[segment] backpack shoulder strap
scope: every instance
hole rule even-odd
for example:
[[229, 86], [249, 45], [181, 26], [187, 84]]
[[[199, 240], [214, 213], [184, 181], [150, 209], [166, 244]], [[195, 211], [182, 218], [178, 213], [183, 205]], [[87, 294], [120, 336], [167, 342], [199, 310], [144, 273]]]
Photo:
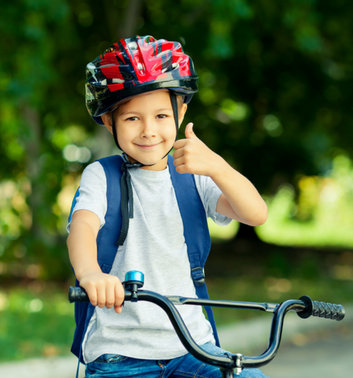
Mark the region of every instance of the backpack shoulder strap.
[[206, 262], [211, 246], [211, 242], [207, 222], [206, 213], [196, 186], [194, 175], [188, 174], [179, 174], [176, 169], [173, 163], [174, 159], [170, 156], [168, 158], [170, 173], [177, 200], [183, 223], [185, 240], [188, 247], [188, 253], [193, 274], [193, 278], [196, 286], [202, 285], [204, 279], [202, 271]]
[[[168, 160], [169, 169], [178, 204], [183, 224], [185, 241], [187, 245], [187, 250], [190, 263], [192, 277], [196, 289], [196, 293], [199, 298], [208, 299], [209, 297], [205, 281], [204, 267], [211, 247], [211, 241], [207, 221], [206, 213], [195, 183], [194, 175], [188, 174], [179, 174], [176, 169], [173, 163], [174, 159], [169, 155]], [[218, 346], [220, 345], [217, 333], [213, 312], [211, 307], [205, 306], [208, 318], [211, 324], [216, 342]]]
[[98, 262], [101, 267], [103, 272], [106, 273], [110, 272], [118, 248], [116, 244], [120, 234], [122, 222], [121, 209], [120, 179], [122, 174], [121, 167], [124, 159], [119, 155], [109, 157], [98, 160], [103, 167], [106, 175], [107, 185], [107, 191], [106, 195], [107, 199], [107, 211], [105, 217], [105, 224], [98, 233], [97, 240], [97, 247], [99, 251]]

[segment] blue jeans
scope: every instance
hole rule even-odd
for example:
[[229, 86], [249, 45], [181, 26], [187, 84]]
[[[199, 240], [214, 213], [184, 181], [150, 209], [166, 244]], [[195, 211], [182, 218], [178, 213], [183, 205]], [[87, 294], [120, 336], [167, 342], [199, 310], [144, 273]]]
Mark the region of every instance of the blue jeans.
[[[144, 360], [131, 358], [119, 355], [105, 354], [87, 365], [85, 378], [113, 378], [140, 377], [142, 376], [151, 378], [154, 377], [165, 378], [169, 377], [178, 378], [192, 377], [199, 378], [218, 378], [222, 377], [219, 367], [206, 364], [198, 360], [189, 353], [185, 355], [171, 360]], [[239, 377], [242, 378], [265, 378], [264, 374], [258, 369], [244, 369]], [[224, 350], [210, 343], [201, 346], [204, 350], [213, 354], [224, 354]]]

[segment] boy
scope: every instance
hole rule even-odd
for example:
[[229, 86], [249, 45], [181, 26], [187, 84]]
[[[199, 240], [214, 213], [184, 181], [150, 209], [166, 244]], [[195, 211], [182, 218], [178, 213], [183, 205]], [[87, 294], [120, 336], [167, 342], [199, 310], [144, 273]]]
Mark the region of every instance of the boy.
[[[195, 220], [208, 216], [220, 224], [228, 224], [232, 218], [253, 226], [266, 222], [267, 207], [253, 185], [198, 139], [191, 123], [186, 126], [185, 139], [175, 140], [192, 95], [197, 91], [198, 78], [191, 59], [183, 51], [179, 43], [138, 36], [114, 44], [87, 66], [86, 105], [92, 118], [111, 132], [117, 145], [123, 152], [123, 157], [110, 157], [91, 164], [85, 169], [69, 226], [68, 248], [71, 263], [80, 286], [86, 289], [91, 303], [88, 307], [77, 307], [76, 316], [77, 327], [72, 351], [87, 365], [86, 378], [140, 376], [176, 376], [220, 377], [220, 368], [203, 364], [188, 354], [178, 339], [166, 315], [155, 305], [141, 302], [125, 304], [123, 310], [124, 292], [121, 282], [128, 270], [139, 270], [145, 273], [145, 289], [168, 295], [196, 296], [193, 278], [190, 272], [189, 251], [191, 244], [185, 240], [193, 231], [185, 227], [183, 210], [177, 202], [178, 192], [171, 176], [177, 177], [177, 181], [192, 174], [197, 199], [190, 200], [190, 209], [199, 201], [204, 214], [196, 215]], [[214, 345], [216, 336], [199, 306], [183, 306], [180, 312], [195, 341], [209, 351], [223, 353], [221, 349]], [[242, 376], [263, 377], [261, 371], [252, 369], [242, 371]], [[186, 184], [184, 195], [193, 196], [191, 187]], [[174, 146], [174, 162], [168, 155]], [[119, 199], [119, 186], [121, 193], [121, 205], [116, 205]], [[199, 227], [192, 223], [195, 228], [195, 239]]]

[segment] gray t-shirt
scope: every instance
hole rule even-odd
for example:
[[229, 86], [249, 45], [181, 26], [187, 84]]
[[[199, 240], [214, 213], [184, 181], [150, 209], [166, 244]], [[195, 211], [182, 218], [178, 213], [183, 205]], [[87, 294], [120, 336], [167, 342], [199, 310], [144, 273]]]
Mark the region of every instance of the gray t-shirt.
[[[184, 238], [183, 225], [168, 168], [162, 171], [153, 171], [141, 169], [130, 169], [134, 200], [134, 217], [130, 221], [128, 234], [123, 246], [119, 247], [110, 273], [117, 276], [123, 282], [125, 273], [131, 270], [139, 270], [145, 274], [144, 289], [154, 291], [164, 295], [179, 295], [187, 297], [196, 297], [195, 289], [191, 276], [186, 244]], [[92, 362], [102, 354], [109, 353], [144, 359], [171, 359], [187, 353], [177, 336], [166, 314], [156, 305], [144, 302], [131, 303], [126, 301], [121, 314], [116, 314], [114, 309], [96, 308], [86, 333], [83, 345], [83, 355], [86, 363]], [[106, 179], [104, 169], [98, 161], [86, 167], [81, 179], [80, 192], [74, 211], [83, 209], [93, 211], [100, 219], [102, 228], [104, 224], [107, 206], [106, 191]], [[178, 309], [192, 336], [197, 343], [214, 342], [211, 326], [205, 317], [200, 306], [180, 306]], [[218, 224], [226, 225], [232, 220], [216, 213], [215, 209], [221, 192], [209, 177], [195, 176], [196, 185], [207, 214]]]

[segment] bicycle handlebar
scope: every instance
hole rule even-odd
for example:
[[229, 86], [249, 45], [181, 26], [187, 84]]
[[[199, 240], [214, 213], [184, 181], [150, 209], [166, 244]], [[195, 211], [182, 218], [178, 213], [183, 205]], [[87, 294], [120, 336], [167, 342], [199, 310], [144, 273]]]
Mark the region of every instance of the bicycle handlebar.
[[[232, 377], [234, 368], [238, 376], [243, 368], [251, 368], [260, 367], [270, 362], [275, 356], [280, 344], [284, 319], [285, 315], [290, 311], [295, 311], [302, 318], [307, 318], [311, 316], [321, 317], [338, 321], [342, 320], [345, 315], [345, 311], [342, 305], [313, 301], [308, 296], [304, 296], [297, 300], [288, 300], [280, 304], [270, 303], [244, 302], [228, 301], [205, 299], [189, 298], [174, 296], [167, 297], [154, 292], [139, 289], [144, 283], [134, 280], [124, 282], [125, 288], [125, 301], [145, 301], [154, 303], [163, 309], [168, 316], [179, 338], [186, 349], [196, 358], [206, 363], [220, 367], [222, 371], [223, 377]], [[256, 310], [274, 313], [273, 316], [268, 346], [264, 353], [258, 356], [251, 357], [240, 354], [228, 353], [222, 356], [218, 355], [213, 355], [204, 351], [193, 339], [188, 330], [175, 305], [196, 305]], [[69, 302], [89, 302], [88, 296], [84, 289], [79, 287], [69, 287]]]
[[300, 298], [305, 304], [306, 310], [298, 313], [298, 316], [304, 319], [311, 316], [318, 317], [322, 317], [328, 319], [339, 321], [343, 319], [345, 315], [345, 311], [342, 305], [327, 303], [323, 302], [313, 301], [308, 296], [304, 296]]

